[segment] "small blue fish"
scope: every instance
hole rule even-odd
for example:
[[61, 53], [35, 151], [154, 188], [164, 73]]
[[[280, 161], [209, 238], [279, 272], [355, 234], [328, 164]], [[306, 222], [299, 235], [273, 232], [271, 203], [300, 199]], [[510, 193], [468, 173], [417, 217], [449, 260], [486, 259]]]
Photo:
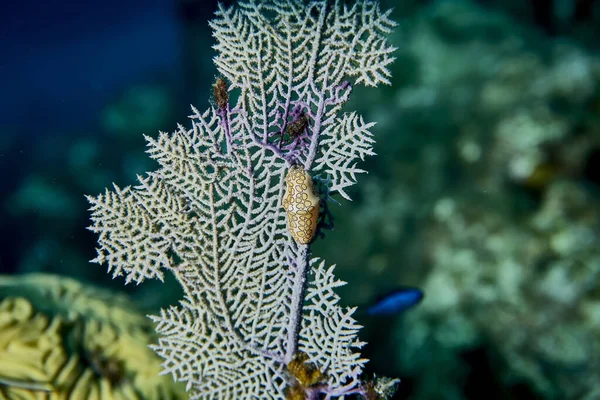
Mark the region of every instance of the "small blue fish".
[[401, 287], [403, 288], [396, 289], [386, 295], [381, 297], [373, 304], [366, 308], [366, 314], [370, 316], [392, 316], [403, 312], [419, 303], [424, 298], [424, 293], [420, 289], [409, 287]]

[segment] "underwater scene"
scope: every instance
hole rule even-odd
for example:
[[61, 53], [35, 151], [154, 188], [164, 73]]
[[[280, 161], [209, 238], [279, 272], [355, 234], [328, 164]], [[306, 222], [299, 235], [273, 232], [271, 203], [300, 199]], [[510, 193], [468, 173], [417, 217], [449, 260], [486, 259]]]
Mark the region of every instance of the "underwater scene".
[[132, 0], [93, 2], [25, 0], [3, 4], [0, 14], [0, 222], [0, 399], [127, 400], [231, 399], [600, 400], [600, 2], [592, 0]]

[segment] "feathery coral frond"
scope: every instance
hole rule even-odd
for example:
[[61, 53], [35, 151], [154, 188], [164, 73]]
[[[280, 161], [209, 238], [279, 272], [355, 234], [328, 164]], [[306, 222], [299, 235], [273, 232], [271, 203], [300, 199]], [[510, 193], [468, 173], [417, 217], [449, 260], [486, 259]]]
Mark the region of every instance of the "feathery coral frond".
[[[210, 23], [217, 41], [215, 62], [221, 75], [220, 88], [242, 91], [235, 105], [230, 105], [228, 95], [221, 93], [218, 107], [201, 112], [193, 107], [192, 128], [179, 127], [173, 134], [161, 132], [156, 139], [146, 136], [149, 155], [159, 163], [159, 169], [139, 178], [139, 185], [91, 197], [92, 231], [99, 233], [97, 263], [106, 264], [114, 276], [125, 275], [125, 281], [139, 283], [148, 278], [163, 279], [165, 271], [172, 273], [184, 289], [184, 299], [153, 317], [161, 337], [153, 349], [164, 358], [164, 372], [185, 383], [193, 398], [230, 399], [282, 399], [289, 387], [297, 385], [286, 366], [301, 351], [325, 374], [328, 383], [320, 390], [329, 397], [362, 392], [359, 375], [365, 362], [354, 349], [363, 346], [356, 336], [360, 327], [352, 317], [353, 309], [341, 309], [333, 289], [341, 284], [323, 262], [310, 264], [308, 247], [291, 239], [283, 203], [286, 174], [292, 165], [302, 165], [305, 171], [330, 174], [330, 189], [348, 198], [345, 189], [356, 182], [357, 161], [372, 153], [371, 123], [365, 123], [355, 112], [338, 118], [339, 111], [353, 89], [348, 79], [370, 86], [388, 82], [392, 48], [384, 38], [394, 25], [373, 1], [356, 1], [352, 7], [324, 1], [304, 2], [275, 0], [241, 2], [238, 8], [218, 7], [217, 18]], [[287, 126], [304, 114], [307, 125], [287, 142], [282, 141]], [[314, 394], [315, 388], [302, 389]]]

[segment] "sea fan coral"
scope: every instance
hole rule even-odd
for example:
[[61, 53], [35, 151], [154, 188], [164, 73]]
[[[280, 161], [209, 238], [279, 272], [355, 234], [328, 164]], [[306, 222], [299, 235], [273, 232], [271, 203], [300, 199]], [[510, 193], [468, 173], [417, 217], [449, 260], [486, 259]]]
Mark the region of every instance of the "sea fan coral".
[[[371, 124], [354, 113], [337, 116], [353, 89], [349, 79], [370, 86], [389, 82], [387, 66], [394, 60], [386, 36], [395, 24], [371, 1], [358, 1], [349, 6], [339, 2], [314, 1], [307, 3], [277, 0], [242, 2], [238, 8], [219, 7], [217, 18], [210, 23], [217, 41], [215, 62], [221, 77], [215, 87], [217, 106], [202, 112], [193, 108], [192, 129], [179, 128], [174, 134], [161, 133], [157, 139], [147, 137], [150, 156], [160, 163], [160, 168], [139, 179], [139, 186], [109, 190], [97, 197], [90, 197], [93, 224], [90, 229], [99, 234], [97, 263], [107, 264], [114, 277], [124, 275], [127, 282], [139, 283], [149, 278], [163, 279], [165, 271], [172, 273], [184, 288], [184, 300], [152, 317], [161, 336], [154, 350], [165, 359], [162, 372], [172, 374], [176, 381], [185, 381], [194, 398], [229, 399], [282, 399], [297, 382], [287, 366], [301, 353], [323, 373], [323, 381], [303, 388], [305, 397], [337, 397], [352, 393], [366, 393], [359, 376], [365, 361], [356, 350], [364, 344], [357, 339], [358, 325], [352, 316], [354, 309], [341, 308], [333, 289], [343, 284], [323, 261], [310, 260], [307, 244], [314, 233], [319, 201], [315, 193], [307, 232], [294, 236], [294, 207], [284, 210], [285, 175], [301, 169], [306, 182], [312, 180], [311, 172], [327, 175], [328, 192], [336, 192], [349, 199], [345, 189], [356, 181], [357, 161], [372, 153]], [[240, 93], [236, 104], [231, 106], [223, 88]], [[296, 127], [300, 119], [305, 118], [301, 130]], [[307, 194], [308, 184], [297, 195]], [[285, 131], [291, 138], [282, 141]]]

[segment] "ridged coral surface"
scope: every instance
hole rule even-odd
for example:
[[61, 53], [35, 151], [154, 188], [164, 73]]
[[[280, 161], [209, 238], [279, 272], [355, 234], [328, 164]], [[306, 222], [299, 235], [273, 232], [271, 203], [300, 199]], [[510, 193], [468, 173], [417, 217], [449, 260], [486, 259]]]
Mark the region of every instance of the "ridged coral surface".
[[21, 277], [0, 277], [0, 382], [0, 398], [11, 400], [21, 399], [84, 400], [119, 400], [142, 399], [167, 400], [185, 397], [181, 386], [176, 385], [167, 377], [159, 377], [160, 361], [148, 347], [154, 337], [150, 321], [130, 304], [130, 300], [123, 296], [84, 285], [71, 279], [48, 275], [30, 275]]

